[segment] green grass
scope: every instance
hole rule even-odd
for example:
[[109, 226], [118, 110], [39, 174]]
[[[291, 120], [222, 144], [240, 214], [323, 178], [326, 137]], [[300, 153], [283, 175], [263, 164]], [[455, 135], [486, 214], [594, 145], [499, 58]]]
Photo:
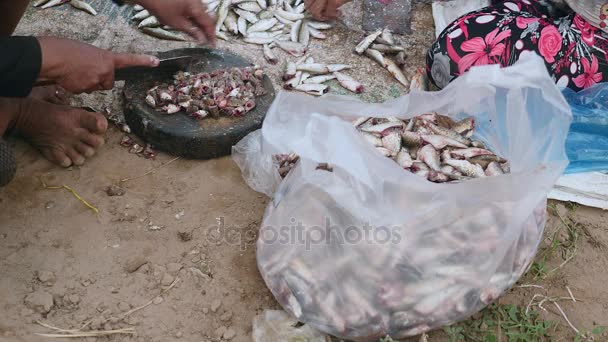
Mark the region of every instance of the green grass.
[[541, 320], [537, 311], [530, 311], [527, 315], [524, 309], [514, 305], [500, 305], [494, 304], [480, 312], [481, 317], [477, 319], [472, 319], [447, 327], [442, 330], [447, 334], [449, 342], [491, 342], [498, 341], [500, 336], [502, 341], [514, 342], [543, 341], [550, 341], [549, 332], [556, 324], [555, 322]]

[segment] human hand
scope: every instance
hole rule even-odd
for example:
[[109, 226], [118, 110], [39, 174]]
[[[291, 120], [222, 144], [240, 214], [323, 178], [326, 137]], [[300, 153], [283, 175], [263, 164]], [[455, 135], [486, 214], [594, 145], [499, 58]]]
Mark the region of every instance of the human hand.
[[207, 14], [206, 9], [202, 2], [198, 0], [136, 0], [137, 3], [147, 9], [150, 13], [158, 18], [161, 23], [168, 25], [186, 33], [194, 38], [201, 44], [207, 42], [212, 45], [215, 43], [215, 20]]
[[315, 19], [324, 21], [329, 20], [335, 19], [339, 16], [339, 12], [338, 8], [351, 0], [305, 0], [305, 6], [309, 12]]
[[136, 66], [156, 67], [160, 63], [156, 56], [121, 53], [116, 53], [95, 47], [91, 45], [68, 39], [48, 37], [38, 37], [42, 53], [42, 63], [39, 78], [52, 81], [69, 91], [75, 93], [89, 92], [97, 90], [105, 90], [113, 88], [114, 82], [114, 69]]

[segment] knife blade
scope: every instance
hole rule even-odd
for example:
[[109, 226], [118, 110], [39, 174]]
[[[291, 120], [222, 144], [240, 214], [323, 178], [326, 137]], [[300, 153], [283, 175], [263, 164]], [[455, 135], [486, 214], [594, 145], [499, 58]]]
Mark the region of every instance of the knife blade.
[[[138, 78], [142, 76], [142, 73], [151, 71], [158, 72], [165, 74], [173, 74], [178, 71], [182, 70], [187, 71], [192, 61], [192, 56], [180, 56], [176, 57], [161, 59], [158, 66], [154, 68], [137, 66], [135, 67], [128, 67], [115, 70], [115, 81], [124, 81]], [[56, 84], [56, 82], [52, 80], [40, 80], [35, 83], [34, 86], [43, 86]]]

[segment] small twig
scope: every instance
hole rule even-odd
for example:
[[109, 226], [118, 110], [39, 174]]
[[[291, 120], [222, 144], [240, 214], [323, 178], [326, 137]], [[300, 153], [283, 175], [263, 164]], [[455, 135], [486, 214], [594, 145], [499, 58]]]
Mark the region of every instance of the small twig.
[[569, 287], [567, 286], [565, 286], [565, 287], [569, 294], [572, 300], [572, 301], [576, 303], [576, 300], [571, 291]]
[[36, 323], [42, 326], [55, 331], [66, 333], [75, 333], [80, 331], [87, 327], [92, 321], [93, 320], [90, 320], [86, 322], [78, 329], [64, 329], [52, 326], [52, 325], [37, 320]]
[[85, 200], [72, 188], [64, 184], [65, 185], [59, 186], [50, 186], [46, 184], [42, 177], [39, 177], [40, 182], [41, 182], [44, 189], [65, 189], [69, 191], [74, 197], [90, 209], [97, 214], [99, 214], [99, 209], [94, 206], [90, 204]]
[[538, 297], [543, 297], [543, 295], [539, 294], [534, 294], [531, 300], [527, 306], [525, 312], [526, 315], [528, 315], [530, 309], [534, 304], [534, 300]]
[[131, 335], [136, 333], [134, 328], [123, 328], [125, 329], [109, 330], [94, 331], [82, 332], [78, 332], [62, 334], [52, 334], [36, 333], [36, 335], [44, 337], [53, 338], [69, 338], [92, 337], [96, 337], [113, 335], [120, 334], [127, 334]]
[[152, 173], [165, 166], [168, 165], [177, 160], [181, 158], [179, 157], [175, 157], [175, 158], [170, 160], [165, 163], [162, 164], [157, 167], [151, 169], [145, 173], [141, 175], [133, 177], [127, 178], [120, 180], [120, 183], [123, 183], [132, 180], [144, 177], [145, 176]]
[[[117, 317], [119, 320], [124, 318], [135, 312], [145, 308], [146, 307], [152, 304], [157, 297], [161, 296], [173, 288], [177, 283], [180, 279], [181, 278], [176, 278], [170, 285], [170, 286], [163, 290], [162, 290], [160, 294], [156, 296], [146, 303], [138, 307], [132, 309], [126, 312], [125, 312], [118, 317]], [[110, 319], [112, 318], [108, 318], [108, 320]]]
[[525, 284], [523, 285], [519, 285], [516, 287], [521, 288], [537, 288], [541, 289], [546, 292], [548, 291], [542, 286], [533, 284]]
[[564, 312], [556, 301], [552, 301], [553, 303], [557, 308], [570, 327], [578, 334], [580, 334], [580, 332], [570, 321]]

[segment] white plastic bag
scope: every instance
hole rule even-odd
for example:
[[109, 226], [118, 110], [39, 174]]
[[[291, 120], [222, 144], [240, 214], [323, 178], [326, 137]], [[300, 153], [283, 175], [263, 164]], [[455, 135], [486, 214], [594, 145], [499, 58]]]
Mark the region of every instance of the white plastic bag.
[[[235, 147], [235, 159], [250, 163], [239, 163], [248, 184], [266, 184], [264, 190], [277, 189], [267, 208], [257, 244], [258, 267], [266, 283], [283, 308], [300, 320], [324, 332], [353, 340], [372, 340], [388, 334], [395, 338], [413, 335], [464, 319], [495, 299], [518, 279], [530, 264], [544, 229], [546, 196], [567, 164], [564, 143], [571, 118], [569, 107], [537, 56], [528, 55], [511, 67], [486, 66], [473, 69], [439, 92], [418, 92], [379, 104], [369, 104], [345, 97], [314, 98], [283, 92], [279, 93], [267, 115], [261, 133], [249, 135]], [[476, 139], [510, 161], [511, 174], [481, 178], [455, 184], [435, 184], [403, 170], [393, 161], [381, 155], [354, 128], [351, 121], [360, 116], [408, 118], [430, 112], [445, 114], [457, 120], [467, 116], [476, 116]], [[252, 171], [256, 167], [267, 166], [272, 154], [297, 153], [301, 160], [282, 182], [276, 170]], [[329, 163], [334, 171], [317, 170], [318, 163]], [[250, 155], [238, 155], [246, 146]], [[253, 179], [262, 174], [266, 179]]]
[[291, 341], [295, 342], [299, 341], [306, 342], [329, 342], [330, 338], [318, 331], [308, 325], [303, 325], [285, 312], [278, 310], [266, 310], [262, 313], [254, 318], [252, 332], [253, 342], [280, 342]]

